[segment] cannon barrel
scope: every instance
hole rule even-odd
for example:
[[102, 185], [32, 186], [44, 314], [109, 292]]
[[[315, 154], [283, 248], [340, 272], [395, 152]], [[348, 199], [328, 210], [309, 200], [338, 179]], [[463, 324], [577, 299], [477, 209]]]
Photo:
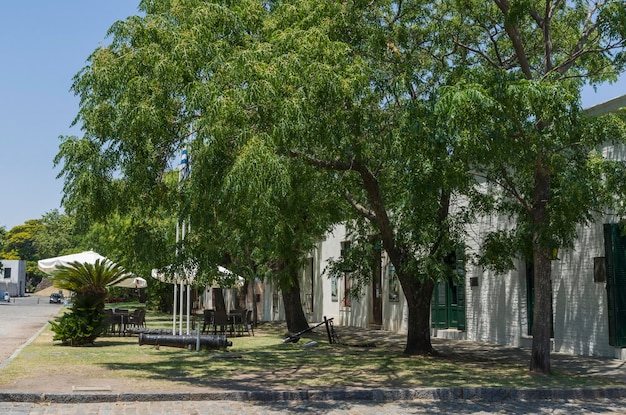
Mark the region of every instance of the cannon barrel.
[[[153, 334], [139, 333], [139, 345], [152, 345], [176, 347], [184, 348], [195, 347], [199, 337], [195, 335], [177, 335]], [[232, 345], [232, 342], [228, 341], [225, 335], [199, 335], [200, 348], [213, 349], [225, 348]]]

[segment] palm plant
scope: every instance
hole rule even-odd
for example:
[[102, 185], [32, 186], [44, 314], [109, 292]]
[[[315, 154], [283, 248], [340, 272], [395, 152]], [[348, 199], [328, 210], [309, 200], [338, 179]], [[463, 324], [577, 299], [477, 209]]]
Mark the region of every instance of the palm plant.
[[97, 260], [94, 264], [74, 262], [66, 266], [61, 266], [50, 275], [56, 287], [70, 291], [74, 293], [71, 311], [50, 324], [55, 333], [54, 340], [59, 340], [66, 345], [77, 346], [93, 343], [106, 329], [106, 321], [104, 312], [104, 306], [108, 285], [123, 280], [126, 275], [131, 276], [123, 267], [105, 260]]

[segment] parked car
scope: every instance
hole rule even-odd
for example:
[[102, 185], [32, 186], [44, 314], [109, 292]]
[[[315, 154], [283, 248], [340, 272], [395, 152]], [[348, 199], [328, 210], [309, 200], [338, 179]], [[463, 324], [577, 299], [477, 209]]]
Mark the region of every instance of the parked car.
[[10, 302], [10, 296], [9, 292], [5, 291], [0, 291], [0, 301]]
[[53, 293], [50, 295], [50, 299], [49, 302], [51, 303], [55, 303], [59, 304], [63, 303], [64, 297], [61, 293]]

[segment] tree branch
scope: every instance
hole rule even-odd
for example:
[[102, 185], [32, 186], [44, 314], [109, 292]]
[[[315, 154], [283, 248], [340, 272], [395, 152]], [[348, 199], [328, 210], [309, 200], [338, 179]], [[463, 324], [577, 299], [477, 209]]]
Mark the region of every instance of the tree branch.
[[312, 156], [308, 154], [305, 154], [297, 150], [291, 149], [293, 150], [289, 150], [289, 155], [294, 158], [300, 158], [309, 164], [318, 167], [328, 170], [347, 171], [352, 169], [352, 163], [345, 162], [338, 158], [331, 160], [322, 160]]
[[[568, 71], [579, 57], [585, 54], [584, 47], [587, 43], [591, 35], [596, 31], [599, 26], [599, 21], [593, 21], [593, 17], [596, 13], [599, 7], [606, 2], [595, 2], [594, 7], [590, 7], [587, 13], [587, 17], [584, 26], [585, 28], [569, 58], [559, 65], [554, 70], [559, 73], [563, 74]], [[600, 49], [603, 50], [609, 50], [610, 46]]]
[[358, 212], [372, 223], [376, 223], [377, 219], [375, 213], [361, 204], [357, 202], [350, 192], [346, 190], [345, 197], [351, 206]]
[[551, 12], [550, 1], [546, 0], [546, 6], [545, 15], [543, 21], [543, 32], [544, 54], [544, 64], [545, 72], [547, 73], [551, 72], [553, 68], [552, 55], [553, 50], [551, 28]]
[[457, 40], [453, 40], [453, 43], [462, 48], [470, 52], [476, 53], [476, 54], [480, 56], [496, 68], [500, 68], [503, 66], [492, 59], [484, 52], [479, 49], [475, 49], [469, 46], [459, 42]]
[[494, 183], [510, 194], [521, 204], [523, 208], [530, 212], [530, 207], [528, 204], [513, 185], [511, 181], [506, 172], [502, 172], [503, 177], [503, 181], [491, 178], [489, 175], [476, 171], [469, 171], [468, 174], [485, 179], [486, 181]]
[[505, 22], [504, 27], [507, 34], [512, 43], [522, 71], [527, 79], [531, 79], [533, 78], [531, 69], [519, 31], [516, 25], [510, 23], [507, 18], [507, 15], [510, 8], [510, 4], [508, 0], [494, 0], [495, 4], [499, 7], [503, 14]]

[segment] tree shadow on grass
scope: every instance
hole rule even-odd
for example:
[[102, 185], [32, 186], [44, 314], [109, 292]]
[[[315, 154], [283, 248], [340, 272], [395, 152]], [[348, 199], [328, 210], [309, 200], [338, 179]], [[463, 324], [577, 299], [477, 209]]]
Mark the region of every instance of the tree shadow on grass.
[[[297, 343], [282, 343], [285, 333], [280, 326], [271, 326], [269, 343], [260, 348], [234, 347], [228, 350], [205, 350], [198, 352], [172, 347], [140, 346], [146, 350], [139, 353], [150, 357], [134, 361], [115, 359], [100, 364], [106, 369], [120, 372], [125, 376], [152, 381], [173, 382], [182, 387], [236, 390], [312, 390], [376, 388], [463, 387], [472, 386], [525, 388], [542, 387], [597, 386], [601, 381], [581, 374], [563, 372], [551, 377], [534, 376], [527, 368], [529, 351], [464, 341], [433, 339], [433, 345], [440, 352], [434, 356], [408, 356], [403, 354], [403, 336], [378, 330], [368, 330], [340, 327], [339, 331], [341, 344], [329, 344], [325, 331], [308, 333]], [[110, 339], [111, 344], [119, 344], [116, 340]], [[375, 347], [362, 347], [365, 343]]]

